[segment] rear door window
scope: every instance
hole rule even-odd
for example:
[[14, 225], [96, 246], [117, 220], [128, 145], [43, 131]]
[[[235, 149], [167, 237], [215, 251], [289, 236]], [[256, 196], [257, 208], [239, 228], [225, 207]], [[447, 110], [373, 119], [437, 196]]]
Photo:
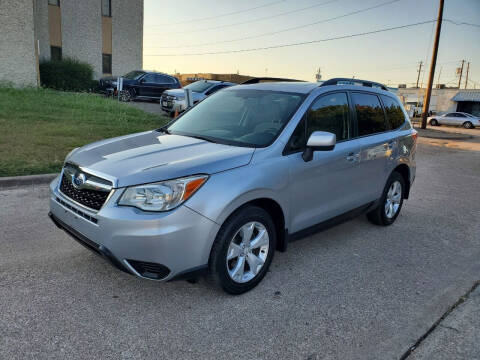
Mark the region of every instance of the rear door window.
[[164, 75], [156, 75], [156, 82], [160, 84], [172, 84], [174, 83], [172, 78], [168, 76]]
[[377, 96], [373, 94], [355, 92], [351, 93], [355, 109], [358, 126], [358, 136], [365, 136], [386, 131], [387, 129], [384, 112]]
[[402, 126], [405, 121], [405, 117], [401, 107], [399, 103], [394, 99], [388, 96], [381, 95], [385, 110], [387, 119], [387, 122], [390, 130], [396, 129]]
[[147, 74], [143, 79], [145, 83], [155, 83], [156, 79], [155, 81], [155, 75], [153, 74]]

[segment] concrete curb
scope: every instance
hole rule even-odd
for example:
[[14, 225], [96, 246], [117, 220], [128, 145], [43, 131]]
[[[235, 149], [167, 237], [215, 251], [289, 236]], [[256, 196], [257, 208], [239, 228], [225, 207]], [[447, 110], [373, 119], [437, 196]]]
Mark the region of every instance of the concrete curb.
[[47, 184], [53, 180], [59, 174], [55, 173], [55, 174], [28, 175], [26, 176], [2, 177], [0, 177], [0, 190], [17, 187], [23, 186], [38, 185]]
[[417, 129], [418, 134], [420, 137], [436, 139], [447, 140], [464, 140], [473, 139], [474, 137], [475, 136], [465, 134], [457, 133], [444, 132], [437, 130], [427, 129], [423, 129], [415, 128], [416, 131]]

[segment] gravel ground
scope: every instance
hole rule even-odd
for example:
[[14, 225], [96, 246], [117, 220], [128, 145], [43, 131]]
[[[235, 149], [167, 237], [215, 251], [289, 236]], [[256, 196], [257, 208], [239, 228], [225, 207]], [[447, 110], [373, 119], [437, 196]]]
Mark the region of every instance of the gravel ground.
[[[399, 359], [480, 277], [480, 210], [480, 151], [458, 149], [420, 139], [417, 161], [417, 179], [411, 194], [395, 224], [387, 228], [373, 226], [362, 217], [290, 244], [287, 253], [276, 253], [271, 269], [261, 284], [251, 292], [235, 297], [224, 294], [203, 281], [193, 284], [182, 281], [163, 284], [134, 278], [115, 269], [79, 245], [51, 224], [47, 216], [47, 186], [29, 187], [0, 191], [0, 335], [0, 359], [7, 359], [163, 359]], [[469, 347], [468, 358], [480, 358], [479, 342]], [[418, 351], [411, 354], [422, 358]]]
[[137, 101], [132, 101], [127, 103], [127, 104], [144, 111], [150, 113], [163, 115], [167, 116], [167, 114], [163, 111], [162, 110], [159, 101], [158, 101], [157, 101], [135, 100]]

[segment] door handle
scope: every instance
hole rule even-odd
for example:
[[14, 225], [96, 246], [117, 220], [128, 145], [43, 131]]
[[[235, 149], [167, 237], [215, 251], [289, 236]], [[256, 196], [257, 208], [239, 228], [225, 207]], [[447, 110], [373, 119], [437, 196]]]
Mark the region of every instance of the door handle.
[[347, 154], [346, 159], [346, 160], [350, 162], [354, 162], [358, 161], [359, 157], [359, 153], [355, 153], [351, 152]]
[[385, 150], [390, 149], [390, 150], [394, 148], [395, 142], [396, 141], [389, 141], [388, 143], [384, 144], [384, 148]]

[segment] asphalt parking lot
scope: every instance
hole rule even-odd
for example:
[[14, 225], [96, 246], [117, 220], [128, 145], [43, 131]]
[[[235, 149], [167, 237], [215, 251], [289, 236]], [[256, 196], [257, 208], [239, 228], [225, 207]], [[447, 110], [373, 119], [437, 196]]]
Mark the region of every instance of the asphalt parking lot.
[[[256, 289], [241, 296], [233, 297], [216, 290], [203, 280], [195, 285], [182, 281], [163, 284], [138, 279], [120, 272], [83, 248], [54, 226], [47, 217], [48, 195], [46, 186], [26, 187], [0, 191], [0, 359], [83, 359], [87, 358], [122, 359], [398, 359], [427, 332], [430, 327], [480, 279], [480, 149], [448, 146], [441, 142], [421, 138], [417, 158], [417, 178], [411, 194], [395, 224], [386, 228], [373, 226], [363, 217], [290, 244], [287, 253], [276, 253], [270, 272]], [[410, 356], [420, 359], [431, 358], [433, 352], [421, 347]], [[480, 347], [478, 343], [467, 349], [466, 358], [480, 358]], [[424, 344], [435, 350], [436, 344], [427, 338]]]

